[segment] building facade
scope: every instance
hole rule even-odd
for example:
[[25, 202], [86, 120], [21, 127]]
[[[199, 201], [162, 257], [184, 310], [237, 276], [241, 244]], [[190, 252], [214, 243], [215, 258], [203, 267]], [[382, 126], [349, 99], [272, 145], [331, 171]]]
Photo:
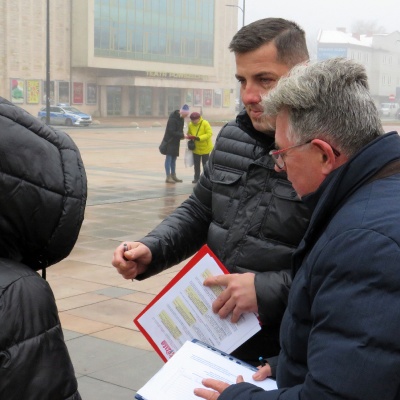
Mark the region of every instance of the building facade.
[[367, 71], [371, 92], [377, 104], [389, 102], [400, 103], [400, 32], [396, 31], [388, 34], [375, 34], [367, 35], [349, 34], [343, 29], [339, 29], [335, 31], [320, 31], [318, 38], [318, 43], [317, 54], [318, 60], [334, 57], [343, 57], [354, 60], [364, 65]]
[[[237, 9], [215, 0], [51, 0], [49, 10], [49, 33], [47, 33], [47, 0], [15, 0], [0, 3], [0, 57], [2, 65], [0, 72], [0, 95], [21, 106], [34, 115], [46, 104], [46, 85], [49, 81], [51, 104], [68, 103], [95, 116], [166, 117], [185, 102], [208, 118], [231, 118], [235, 113], [236, 86], [234, 57], [228, 48], [229, 42], [237, 30]], [[50, 53], [48, 69], [46, 53], [48, 48]], [[236, 0], [229, 4], [238, 4]]]

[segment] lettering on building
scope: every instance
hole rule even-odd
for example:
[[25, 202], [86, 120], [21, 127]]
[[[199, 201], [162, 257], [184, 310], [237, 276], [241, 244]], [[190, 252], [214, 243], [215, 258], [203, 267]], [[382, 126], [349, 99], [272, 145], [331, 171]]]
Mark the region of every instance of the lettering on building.
[[147, 71], [146, 73], [147, 78], [148, 77], [162, 78], [169, 79], [178, 79], [199, 80], [203, 80], [205, 76], [201, 75], [182, 73], [165, 72]]

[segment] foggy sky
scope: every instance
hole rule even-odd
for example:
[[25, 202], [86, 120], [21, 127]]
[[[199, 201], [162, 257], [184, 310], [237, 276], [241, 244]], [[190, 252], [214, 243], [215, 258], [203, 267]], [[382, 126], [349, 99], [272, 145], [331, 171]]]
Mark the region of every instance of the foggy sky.
[[[400, 0], [286, 0], [245, 0], [245, 23], [247, 24], [258, 19], [269, 17], [280, 17], [292, 20], [296, 22], [306, 31], [307, 41], [312, 47], [316, 40], [319, 29], [330, 30], [334, 30], [338, 27], [345, 27], [348, 32], [352, 32], [352, 26], [358, 21], [375, 22], [377, 27], [383, 27], [386, 33], [390, 33], [394, 31], [400, 31]], [[243, 13], [238, 9], [239, 29], [241, 26]], [[243, 8], [243, 0], [238, 0], [238, 6]], [[221, 0], [229, 4], [230, 0]]]

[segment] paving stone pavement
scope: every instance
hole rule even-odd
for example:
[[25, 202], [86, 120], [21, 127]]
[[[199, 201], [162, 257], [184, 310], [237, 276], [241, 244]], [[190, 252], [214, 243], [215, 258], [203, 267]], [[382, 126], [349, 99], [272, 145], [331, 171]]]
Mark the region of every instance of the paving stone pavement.
[[[165, 184], [164, 157], [157, 150], [164, 132], [164, 127], [152, 128], [149, 121], [139, 121], [139, 128], [131, 126], [129, 119], [103, 121], [99, 124], [86, 128], [67, 128], [63, 129], [74, 139], [80, 149], [88, 177], [88, 199], [84, 222], [76, 246], [67, 258], [48, 270], [47, 277], [55, 295], [66, 340], [75, 369], [81, 395], [84, 400], [122, 400], [133, 399], [136, 391], [164, 364], [133, 323], [133, 319], [179, 270], [185, 262], [158, 275], [141, 282], [124, 280], [110, 264], [115, 247], [123, 241], [138, 239], [147, 233], [189, 196], [192, 190], [193, 169], [184, 167], [183, 156], [186, 143], [182, 140], [180, 156], [177, 163], [177, 174], [184, 183]], [[385, 127], [386, 131], [400, 129], [395, 124]], [[220, 127], [216, 125], [213, 129], [215, 139]]]
[[[111, 265], [113, 251], [122, 241], [138, 239], [147, 233], [192, 193], [193, 169], [184, 167], [183, 157], [186, 141], [182, 141], [177, 166], [177, 174], [184, 183], [165, 184], [164, 157], [157, 150], [164, 132], [164, 127], [150, 127], [138, 128], [130, 127], [126, 120], [122, 124], [114, 121], [85, 128], [63, 128], [77, 144], [81, 152], [88, 178], [88, 198], [84, 222], [76, 246], [67, 258], [48, 270], [47, 277], [55, 295], [66, 340], [75, 369], [81, 395], [84, 400], [122, 400], [133, 399], [136, 392], [162, 365], [162, 361], [133, 323], [133, 319], [179, 270], [184, 263], [174, 267], [165, 272], [141, 282], [124, 280]], [[220, 128], [216, 127], [214, 131], [215, 137]]]

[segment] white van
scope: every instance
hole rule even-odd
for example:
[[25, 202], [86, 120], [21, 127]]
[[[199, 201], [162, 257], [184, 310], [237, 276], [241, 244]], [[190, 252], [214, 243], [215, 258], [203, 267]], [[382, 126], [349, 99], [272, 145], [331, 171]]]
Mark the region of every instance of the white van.
[[400, 106], [399, 105], [398, 103], [381, 103], [381, 107], [380, 110], [381, 116], [388, 117], [394, 117], [396, 116]]

